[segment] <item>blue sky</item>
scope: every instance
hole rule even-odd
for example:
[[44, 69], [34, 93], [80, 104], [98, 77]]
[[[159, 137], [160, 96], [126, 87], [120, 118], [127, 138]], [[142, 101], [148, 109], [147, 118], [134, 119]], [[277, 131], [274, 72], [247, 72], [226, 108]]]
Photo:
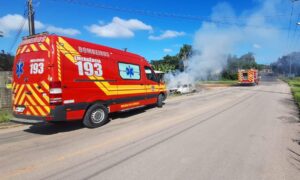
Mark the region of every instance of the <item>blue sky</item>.
[[[113, 0], [76, 0], [82, 4], [72, 3], [62, 0], [34, 0], [35, 16], [37, 32], [49, 31], [50, 32], [121, 49], [126, 48], [130, 51], [144, 56], [149, 60], [161, 58], [167, 54], [173, 55], [177, 53], [182, 44], [192, 44], [201, 51], [213, 40], [224, 45], [220, 47], [213, 46], [213, 51], [240, 55], [249, 52], [253, 52], [259, 63], [269, 63], [276, 60], [276, 58], [290, 51], [299, 50], [299, 28], [295, 26], [299, 13], [300, 1], [296, 2], [293, 14], [289, 33], [289, 27], [291, 8], [291, 2], [287, 0], [280, 0], [218, 1], [214, 0], [208, 1], [185, 0], [169, 1], [149, 1], [125, 0], [121, 1]], [[13, 43], [19, 27], [23, 20], [21, 16], [24, 12], [25, 0], [1, 1], [0, 14], [0, 31], [4, 32], [4, 37], [0, 38], [0, 50], [9, 51]], [[178, 17], [156, 16], [154, 12], [174, 14]], [[184, 19], [177, 16], [195, 15], [196, 19]], [[21, 37], [28, 34], [28, 28], [26, 23]], [[130, 10], [141, 10], [143, 13], [135, 13]], [[14, 52], [21, 38], [20, 37], [12, 51]], [[103, 5], [113, 9], [96, 7]], [[146, 12], [150, 12], [148, 16]]]

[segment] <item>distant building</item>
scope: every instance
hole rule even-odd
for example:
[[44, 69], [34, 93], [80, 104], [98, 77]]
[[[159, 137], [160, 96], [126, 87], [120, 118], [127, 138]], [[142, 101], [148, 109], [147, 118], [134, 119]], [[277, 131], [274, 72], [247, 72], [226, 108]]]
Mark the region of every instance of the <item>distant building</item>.
[[273, 73], [272, 69], [270, 68], [265, 68], [260, 71], [262, 73]]

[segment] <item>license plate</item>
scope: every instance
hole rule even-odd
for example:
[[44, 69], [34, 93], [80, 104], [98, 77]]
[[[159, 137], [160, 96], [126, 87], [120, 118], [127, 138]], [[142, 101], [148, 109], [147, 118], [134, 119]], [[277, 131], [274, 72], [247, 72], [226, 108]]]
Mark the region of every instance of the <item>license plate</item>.
[[25, 109], [25, 107], [16, 107], [15, 110], [17, 112], [22, 113]]

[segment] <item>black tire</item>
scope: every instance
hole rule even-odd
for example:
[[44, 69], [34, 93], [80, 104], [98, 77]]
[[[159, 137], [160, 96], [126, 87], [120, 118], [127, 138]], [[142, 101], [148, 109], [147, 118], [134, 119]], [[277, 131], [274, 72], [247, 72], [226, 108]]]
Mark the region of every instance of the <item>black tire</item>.
[[92, 104], [94, 105], [90, 106], [85, 115], [83, 120], [83, 124], [88, 128], [96, 128], [101, 126], [107, 123], [108, 121], [108, 108], [103, 105], [98, 103], [96, 104]]
[[164, 96], [163, 98], [164, 95], [163, 94], [159, 94], [157, 98], [157, 107], [161, 107], [160, 108], [163, 106], [163, 102]]

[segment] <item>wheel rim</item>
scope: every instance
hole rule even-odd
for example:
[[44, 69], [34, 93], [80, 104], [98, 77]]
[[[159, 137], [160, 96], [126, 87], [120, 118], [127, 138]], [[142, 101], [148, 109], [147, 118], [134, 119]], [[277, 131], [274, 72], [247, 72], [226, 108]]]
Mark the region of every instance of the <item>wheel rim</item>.
[[105, 114], [104, 110], [100, 109], [98, 109], [94, 111], [91, 115], [91, 119], [93, 123], [100, 123], [104, 120], [105, 116]]

